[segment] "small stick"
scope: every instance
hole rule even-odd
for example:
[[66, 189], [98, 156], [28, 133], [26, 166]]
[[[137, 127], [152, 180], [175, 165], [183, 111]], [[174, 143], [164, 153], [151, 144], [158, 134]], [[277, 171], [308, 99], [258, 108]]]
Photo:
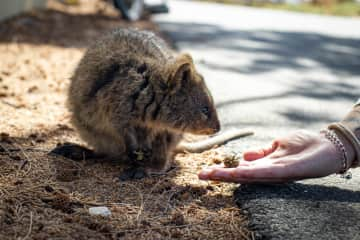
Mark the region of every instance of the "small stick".
[[15, 145], [16, 147], [20, 149], [21, 153], [25, 156], [26, 160], [21, 164], [19, 170], [23, 170], [21, 169], [27, 164], [29, 164], [29, 168], [27, 172], [26, 173], [26, 174], [30, 172], [31, 168], [31, 162], [32, 162], [29, 157], [22, 148], [22, 147], [16, 144]]
[[11, 103], [4, 100], [1, 100], [2, 103], [9, 106], [14, 108], [17, 109], [19, 108], [19, 106]]
[[33, 222], [33, 214], [34, 213], [30, 212], [30, 222], [29, 229], [25, 237], [21, 239], [24, 240], [25, 240], [31, 235]]

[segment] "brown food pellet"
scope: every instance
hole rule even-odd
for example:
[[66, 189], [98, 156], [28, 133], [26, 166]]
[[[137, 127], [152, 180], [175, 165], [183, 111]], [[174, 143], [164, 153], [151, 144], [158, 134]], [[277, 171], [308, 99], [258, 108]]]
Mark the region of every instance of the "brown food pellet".
[[228, 168], [234, 168], [238, 166], [239, 164], [239, 158], [238, 160], [237, 156], [233, 155], [228, 155], [230, 156], [226, 156], [223, 161], [225, 167]]

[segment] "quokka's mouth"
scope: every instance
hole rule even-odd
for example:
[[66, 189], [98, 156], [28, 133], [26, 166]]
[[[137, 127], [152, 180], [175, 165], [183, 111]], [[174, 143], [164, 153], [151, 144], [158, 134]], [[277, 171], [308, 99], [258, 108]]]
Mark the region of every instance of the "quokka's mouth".
[[219, 130], [211, 128], [207, 129], [205, 129], [197, 131], [197, 134], [202, 135], [211, 135], [217, 133]]

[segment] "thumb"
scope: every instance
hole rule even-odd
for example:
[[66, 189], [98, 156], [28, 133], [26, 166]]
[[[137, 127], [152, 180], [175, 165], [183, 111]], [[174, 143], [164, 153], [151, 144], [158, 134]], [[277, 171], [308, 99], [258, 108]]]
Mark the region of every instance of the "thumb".
[[277, 149], [278, 143], [279, 142], [275, 142], [277, 141], [273, 142], [272, 146], [256, 150], [249, 150], [244, 152], [243, 156], [244, 160], [248, 161], [252, 161], [260, 159], [265, 157], [272, 153]]

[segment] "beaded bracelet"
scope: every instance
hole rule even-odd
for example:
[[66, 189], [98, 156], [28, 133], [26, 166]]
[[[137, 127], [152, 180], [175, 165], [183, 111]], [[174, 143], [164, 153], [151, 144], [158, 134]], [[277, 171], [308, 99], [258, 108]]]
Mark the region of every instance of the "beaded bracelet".
[[336, 130], [349, 141], [353, 148], [355, 152], [355, 157], [350, 165], [350, 167], [356, 167], [360, 165], [360, 142], [352, 131], [342, 123], [333, 123], [328, 126], [329, 131], [330, 130]]
[[348, 161], [347, 152], [343, 144], [340, 140], [336, 134], [333, 130], [325, 129], [327, 130], [322, 130], [320, 133], [324, 134], [325, 138], [326, 138], [332, 143], [333, 143], [337, 150], [340, 154], [342, 159], [342, 168], [339, 172], [339, 174], [345, 174], [347, 171], [349, 167], [348, 166]]

